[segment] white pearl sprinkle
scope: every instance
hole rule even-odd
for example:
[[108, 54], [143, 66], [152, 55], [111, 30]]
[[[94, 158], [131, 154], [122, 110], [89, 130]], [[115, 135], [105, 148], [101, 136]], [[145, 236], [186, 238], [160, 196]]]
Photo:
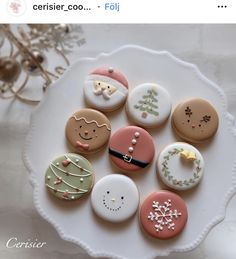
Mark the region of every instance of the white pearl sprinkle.
[[75, 196], [71, 196], [71, 199], [74, 200], [75, 198]]
[[79, 159], [76, 159], [76, 163], [80, 162], [79, 161]]
[[136, 139], [132, 139], [132, 144], [135, 145], [137, 143]]
[[50, 180], [51, 178], [51, 176], [47, 176], [47, 179]]
[[135, 134], [135, 138], [137, 138], [141, 135], [140, 134], [139, 132], [135, 132], [134, 136]]
[[56, 165], [59, 166], [59, 162], [57, 162]]
[[83, 182], [84, 179], [82, 178], [80, 178], [80, 182]]
[[128, 150], [131, 154], [132, 153], [134, 149], [132, 148], [134, 147], [129, 147]]
[[67, 190], [66, 188], [65, 192], [69, 192], [68, 188]]

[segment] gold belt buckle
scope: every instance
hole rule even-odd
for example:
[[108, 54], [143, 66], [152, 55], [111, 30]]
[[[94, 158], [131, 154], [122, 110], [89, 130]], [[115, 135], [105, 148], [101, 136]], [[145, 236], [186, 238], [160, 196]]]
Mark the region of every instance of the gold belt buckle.
[[123, 157], [125, 162], [126, 162], [130, 163], [132, 159], [132, 156], [131, 156], [127, 154], [126, 153]]

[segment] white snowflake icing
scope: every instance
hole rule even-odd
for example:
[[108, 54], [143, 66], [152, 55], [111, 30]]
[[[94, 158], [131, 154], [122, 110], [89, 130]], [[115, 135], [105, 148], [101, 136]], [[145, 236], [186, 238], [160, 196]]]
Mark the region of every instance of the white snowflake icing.
[[168, 200], [164, 202], [164, 205], [160, 205], [158, 201], [153, 201], [153, 203], [152, 207], [154, 211], [149, 212], [148, 220], [155, 221], [157, 224], [154, 226], [157, 232], [162, 231], [164, 228], [166, 226], [168, 230], [173, 231], [174, 231], [175, 227], [175, 222], [174, 224], [173, 219], [177, 219], [176, 220], [181, 216], [181, 212], [178, 212], [176, 209], [172, 210], [171, 209], [172, 204], [170, 199], [168, 199]]

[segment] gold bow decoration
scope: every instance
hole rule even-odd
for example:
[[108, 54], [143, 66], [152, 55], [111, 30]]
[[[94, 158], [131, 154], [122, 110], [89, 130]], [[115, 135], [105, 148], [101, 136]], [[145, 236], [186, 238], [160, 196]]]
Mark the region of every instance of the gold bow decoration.
[[184, 150], [180, 152], [180, 154], [181, 158], [192, 161], [195, 161], [197, 158], [195, 153], [191, 151], [187, 150]]

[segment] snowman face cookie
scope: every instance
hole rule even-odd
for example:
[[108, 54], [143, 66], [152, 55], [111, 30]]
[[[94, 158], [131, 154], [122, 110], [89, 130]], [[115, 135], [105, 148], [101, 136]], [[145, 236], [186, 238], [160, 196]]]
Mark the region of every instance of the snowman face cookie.
[[110, 123], [106, 116], [99, 112], [95, 110], [89, 109], [83, 109], [72, 115], [72, 116], [68, 121], [66, 127], [66, 136], [68, 141], [74, 148], [78, 153], [86, 153], [95, 152], [99, 150], [106, 144], [109, 139], [111, 130]]
[[218, 128], [219, 120], [217, 112], [211, 104], [205, 100], [201, 99], [192, 99], [179, 104], [174, 111], [172, 118], [172, 124], [173, 128], [178, 135], [182, 138], [186, 140], [194, 143], [203, 142], [214, 136]]
[[120, 222], [125, 220], [131, 217], [136, 211], [138, 207], [139, 203], [139, 194], [136, 186], [134, 182], [128, 177], [123, 175], [114, 174], [110, 175], [104, 177], [96, 183], [92, 192], [91, 197], [91, 203], [94, 211], [97, 215], [105, 220], [113, 222]]
[[160, 125], [166, 121], [170, 114], [171, 110], [171, 99], [169, 93], [162, 87], [158, 85], [151, 83], [146, 83], [135, 87], [129, 95], [126, 107], [127, 112], [129, 116], [136, 124], [146, 128], [151, 127], [155, 127]]
[[116, 69], [112, 68], [99, 68], [95, 70], [86, 78], [84, 88], [84, 94], [86, 102], [92, 107], [99, 110], [107, 112], [112, 111], [117, 109], [123, 105], [126, 99], [128, 92], [128, 82], [124, 75]]

